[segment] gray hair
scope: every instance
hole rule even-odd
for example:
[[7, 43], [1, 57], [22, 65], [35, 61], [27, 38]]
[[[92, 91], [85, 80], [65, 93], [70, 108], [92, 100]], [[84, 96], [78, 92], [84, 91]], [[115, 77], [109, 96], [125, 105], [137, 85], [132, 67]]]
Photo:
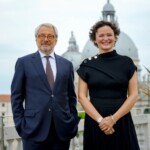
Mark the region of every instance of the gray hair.
[[43, 23], [39, 25], [35, 30], [35, 37], [37, 37], [39, 30], [42, 26], [47, 26], [45, 27], [53, 28], [54, 31], [56, 35], [56, 38], [58, 38], [58, 31], [56, 27], [57, 26], [52, 25], [54, 24], [48, 23]]

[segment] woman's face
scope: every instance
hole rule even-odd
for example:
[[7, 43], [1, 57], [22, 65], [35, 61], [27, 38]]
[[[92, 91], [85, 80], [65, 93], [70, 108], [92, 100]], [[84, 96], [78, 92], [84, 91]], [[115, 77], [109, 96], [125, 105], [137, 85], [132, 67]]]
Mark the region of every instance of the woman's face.
[[110, 27], [106, 25], [106, 26], [101, 27], [97, 30], [96, 35], [96, 37], [95, 42], [100, 50], [101, 53], [104, 53], [112, 50], [115, 45], [116, 39], [115, 34], [114, 36], [114, 31], [110, 28], [112, 27]]

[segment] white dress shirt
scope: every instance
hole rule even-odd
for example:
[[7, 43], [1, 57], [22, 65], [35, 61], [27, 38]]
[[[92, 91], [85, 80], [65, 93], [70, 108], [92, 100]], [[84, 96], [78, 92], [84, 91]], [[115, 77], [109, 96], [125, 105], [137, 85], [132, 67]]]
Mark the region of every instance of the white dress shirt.
[[[54, 79], [55, 82], [57, 70], [56, 67], [56, 60], [54, 54], [54, 53], [53, 51], [50, 55], [49, 59], [53, 73]], [[45, 57], [46, 55], [39, 50], [39, 53], [41, 57], [42, 63], [45, 71], [46, 73], [46, 58]]]

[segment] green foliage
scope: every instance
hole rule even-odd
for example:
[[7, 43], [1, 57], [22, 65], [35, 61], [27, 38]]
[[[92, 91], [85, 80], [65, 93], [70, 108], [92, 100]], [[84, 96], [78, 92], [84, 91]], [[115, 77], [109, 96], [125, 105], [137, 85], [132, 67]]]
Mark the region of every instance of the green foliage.
[[83, 111], [78, 111], [78, 115], [81, 119], [85, 119], [85, 112]]
[[79, 138], [79, 131], [76, 135], [77, 138]]

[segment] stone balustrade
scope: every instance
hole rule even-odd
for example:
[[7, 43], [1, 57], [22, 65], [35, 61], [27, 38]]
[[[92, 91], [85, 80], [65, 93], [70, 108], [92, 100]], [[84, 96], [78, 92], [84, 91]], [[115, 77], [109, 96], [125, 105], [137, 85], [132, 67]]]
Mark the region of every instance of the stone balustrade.
[[[7, 146], [7, 150], [22, 150], [22, 143], [21, 139], [17, 133], [15, 129], [15, 126], [14, 125], [8, 126], [4, 126], [3, 128], [2, 124], [3, 120], [2, 122], [2, 117], [0, 117], [0, 150], [5, 150], [4, 146], [4, 144], [6, 148]], [[71, 141], [70, 150], [82, 150], [82, 145], [83, 145], [82, 141], [83, 137], [82, 134], [83, 136], [83, 129], [84, 121], [83, 118], [80, 122], [78, 135], [73, 139]]]
[[[150, 137], [150, 114], [143, 114], [142, 111], [143, 113], [144, 108], [140, 108], [142, 109], [139, 111], [139, 107], [138, 110], [132, 110], [133, 114], [133, 119], [135, 126], [138, 138], [139, 143], [140, 145], [140, 149], [143, 150], [150, 150], [150, 141], [149, 143]], [[13, 125], [9, 126], [6, 126], [2, 127], [2, 118], [0, 118], [0, 150], [6, 150], [4, 149], [3, 148], [3, 142], [4, 140], [4, 144], [7, 148], [7, 150], [22, 150], [22, 146], [21, 139], [17, 133], [14, 126]], [[70, 150], [80, 150], [84, 149], [82, 148], [83, 142], [82, 144], [83, 138], [83, 134], [84, 120], [82, 119], [79, 124], [79, 130], [78, 134], [75, 138], [71, 140], [71, 143]], [[140, 111], [141, 113], [139, 113]]]
[[135, 107], [137, 108], [133, 108], [131, 112], [133, 116], [138, 115], [146, 114], [150, 114], [150, 107]]
[[140, 115], [134, 115], [133, 118], [134, 123], [138, 139], [139, 144], [140, 146], [140, 150], [150, 150], [150, 141], [149, 143], [150, 139], [150, 114], [142, 114]]

